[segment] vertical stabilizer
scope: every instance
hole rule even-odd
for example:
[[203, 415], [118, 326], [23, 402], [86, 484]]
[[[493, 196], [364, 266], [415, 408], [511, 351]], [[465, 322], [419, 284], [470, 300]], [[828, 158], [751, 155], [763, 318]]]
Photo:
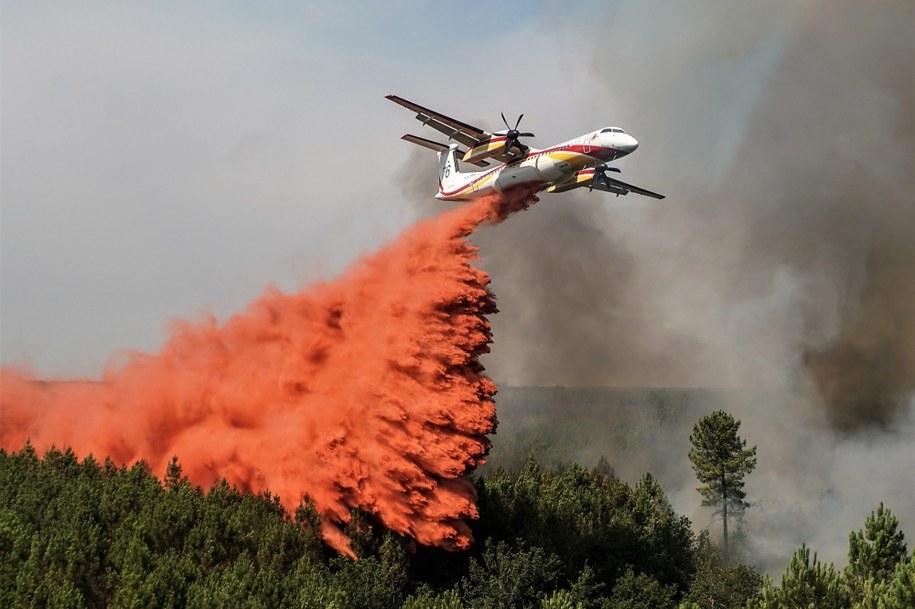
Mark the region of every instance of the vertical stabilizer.
[[452, 143], [447, 151], [438, 152], [439, 166], [439, 195], [443, 195], [454, 192], [464, 181], [458, 169], [456, 154], [457, 144]]

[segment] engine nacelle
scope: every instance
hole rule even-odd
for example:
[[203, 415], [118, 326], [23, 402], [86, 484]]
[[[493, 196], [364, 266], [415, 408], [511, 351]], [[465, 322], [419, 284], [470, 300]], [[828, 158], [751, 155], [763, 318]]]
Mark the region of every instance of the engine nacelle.
[[547, 188], [547, 192], [552, 193], [560, 193], [590, 184], [595, 175], [595, 168], [587, 168], [579, 171], [566, 181], [555, 184]]
[[504, 151], [506, 138], [505, 136], [495, 135], [467, 151], [462, 159], [464, 162], [473, 163], [499, 154]]
[[544, 181], [551, 182], [559, 182], [569, 178], [573, 175], [574, 169], [569, 161], [554, 157], [548, 154], [542, 154], [536, 156], [536, 168], [538, 173]]

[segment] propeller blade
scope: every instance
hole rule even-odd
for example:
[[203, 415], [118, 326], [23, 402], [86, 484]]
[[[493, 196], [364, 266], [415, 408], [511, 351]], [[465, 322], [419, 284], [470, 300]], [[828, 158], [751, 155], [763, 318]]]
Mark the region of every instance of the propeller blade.
[[519, 137], [535, 137], [533, 133], [528, 132], [520, 133], [517, 129], [524, 115], [522, 112], [519, 116], [513, 129], [510, 125], [503, 111], [500, 115], [507, 129], [504, 133], [497, 132], [493, 135], [505, 135], [504, 154], [508, 155], [512, 154], [511, 149], [514, 147], [518, 148], [522, 155], [526, 153], [529, 148], [520, 142]]

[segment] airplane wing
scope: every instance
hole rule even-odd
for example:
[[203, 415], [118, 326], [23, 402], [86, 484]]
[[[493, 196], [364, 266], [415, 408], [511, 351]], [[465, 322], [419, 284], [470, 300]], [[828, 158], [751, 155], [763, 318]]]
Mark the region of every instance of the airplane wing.
[[[390, 100], [416, 113], [417, 120], [447, 136], [450, 140], [454, 140], [466, 146], [473, 152], [472, 160], [468, 159], [475, 164], [474, 160], [481, 160], [485, 158], [493, 158], [501, 162], [509, 162], [521, 158], [517, 155], [504, 153], [504, 136], [496, 136], [495, 141], [491, 141], [495, 135], [480, 128], [450, 117], [395, 95], [391, 94], [385, 97]], [[482, 151], [479, 155], [476, 151]]]
[[619, 195], [626, 195], [632, 192], [657, 199], [664, 199], [665, 196], [618, 180], [605, 175], [598, 175], [588, 185], [595, 189], [613, 193]]
[[591, 189], [595, 189], [620, 195], [626, 195], [631, 192], [658, 199], [664, 199], [666, 196], [621, 181], [606, 175], [607, 171], [620, 172], [615, 168], [606, 168], [602, 171], [597, 171], [593, 168], [589, 168], [580, 171], [567, 181], [552, 185], [547, 188], [547, 192], [558, 193], [587, 186]]

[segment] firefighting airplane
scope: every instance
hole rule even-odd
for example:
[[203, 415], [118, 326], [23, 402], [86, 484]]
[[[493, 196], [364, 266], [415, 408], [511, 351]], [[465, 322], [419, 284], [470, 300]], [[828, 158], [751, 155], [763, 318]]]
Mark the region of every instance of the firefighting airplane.
[[[620, 173], [619, 169], [605, 164], [632, 153], [638, 146], [637, 140], [620, 128], [610, 127], [591, 132], [540, 151], [520, 142], [521, 137], [535, 137], [532, 133], [517, 131], [523, 114], [512, 129], [502, 113], [507, 129], [491, 133], [424, 107], [394, 95], [386, 95], [388, 99], [416, 113], [418, 120], [446, 135], [457, 143], [444, 144], [407, 133], [402, 139], [439, 152], [439, 191], [435, 198], [450, 201], [468, 200], [494, 191], [502, 192], [520, 185], [540, 185], [542, 190], [553, 193], [563, 192], [584, 186], [624, 196], [631, 192], [658, 199], [664, 196], [610, 177], [609, 172]], [[481, 167], [490, 167], [489, 159], [499, 162], [494, 167], [478, 172], [460, 172], [456, 156], [461, 154], [461, 161]], [[459, 150], [459, 144], [466, 146], [466, 150]]]

